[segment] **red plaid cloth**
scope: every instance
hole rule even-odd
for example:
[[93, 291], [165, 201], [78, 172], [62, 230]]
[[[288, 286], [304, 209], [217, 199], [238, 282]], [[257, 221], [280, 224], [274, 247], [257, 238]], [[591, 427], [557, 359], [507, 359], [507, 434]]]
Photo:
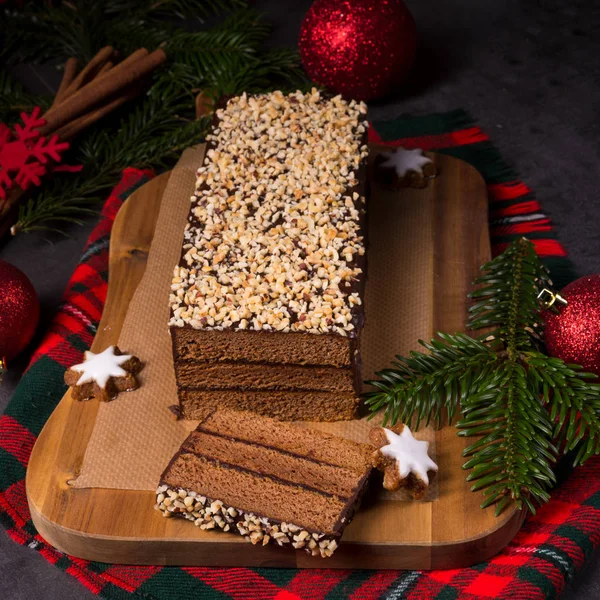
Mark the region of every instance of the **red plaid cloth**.
[[[511, 544], [494, 559], [469, 568], [445, 571], [418, 572], [314, 569], [308, 570], [253, 568], [192, 568], [112, 565], [81, 560], [56, 551], [41, 538], [32, 525], [25, 494], [25, 469], [37, 435], [66, 389], [62, 377], [66, 367], [81, 360], [83, 351], [92, 343], [106, 297], [109, 236], [114, 217], [126, 197], [153, 175], [149, 172], [128, 168], [107, 202], [64, 295], [64, 301], [4, 414], [0, 419], [0, 519], [15, 542], [34, 548], [48, 561], [73, 576], [93, 592], [111, 600], [132, 596], [152, 600], [168, 600], [177, 598], [310, 600], [346, 598], [359, 599], [381, 598], [422, 600], [537, 599], [555, 597], [600, 543], [600, 459], [595, 458], [573, 472], [553, 491], [552, 500], [527, 522]], [[499, 253], [514, 236], [528, 235], [548, 265], [558, 286], [574, 277], [564, 249], [557, 241], [551, 225], [534, 196], [501, 159], [485, 134], [461, 110], [445, 114], [401, 119], [373, 125], [370, 139], [393, 146], [417, 147], [449, 153], [470, 162], [480, 170], [488, 183], [490, 198], [490, 228], [494, 253]]]

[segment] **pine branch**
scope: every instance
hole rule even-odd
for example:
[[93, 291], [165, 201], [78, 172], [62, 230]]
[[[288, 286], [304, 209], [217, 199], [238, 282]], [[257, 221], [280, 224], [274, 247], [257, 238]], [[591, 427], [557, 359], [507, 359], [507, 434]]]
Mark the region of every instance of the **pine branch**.
[[306, 91], [315, 86], [306, 76], [302, 70], [296, 50], [283, 49], [271, 51], [267, 55], [262, 54], [249, 60], [245, 66], [233, 72], [212, 72], [210, 84], [222, 94], [238, 94], [244, 91], [251, 93], [259, 93], [266, 90], [279, 89], [285, 93], [299, 89]]
[[297, 52], [288, 49], [272, 50], [266, 53], [261, 51], [261, 45], [268, 36], [271, 28], [252, 10], [243, 10], [234, 14], [223, 23], [210, 30], [193, 33], [183, 32], [173, 36], [166, 44], [165, 48], [173, 66], [159, 77], [157, 84], [161, 89], [173, 84], [172, 69], [179, 70], [189, 88], [203, 89], [215, 97], [240, 93], [244, 91], [251, 93], [274, 89], [294, 89], [307, 87], [308, 81], [301, 68]]
[[486, 345], [463, 334], [451, 335], [439, 333], [439, 339], [432, 339], [430, 343], [419, 341], [430, 354], [412, 351], [408, 358], [397, 356], [392, 368], [383, 370], [375, 374], [381, 379], [365, 382], [377, 389], [365, 395], [365, 402], [373, 413], [384, 408], [384, 425], [395, 424], [399, 420], [407, 422], [416, 416], [416, 421], [413, 425], [417, 430], [423, 421], [426, 426], [433, 420], [439, 428], [445, 415], [451, 423], [460, 403], [474, 386], [478, 386], [498, 360], [497, 354]]
[[135, 14], [137, 18], [162, 19], [175, 16], [188, 19], [203, 19], [223, 12], [237, 9], [245, 6], [246, 2], [242, 0], [156, 0], [142, 4], [137, 0], [105, 0], [105, 13], [118, 15], [129, 14]]
[[164, 44], [171, 36], [176, 35], [178, 28], [173, 24], [169, 22], [155, 23], [142, 18], [135, 20], [128, 18], [116, 20], [106, 24], [102, 39], [102, 44], [111, 46], [118, 49], [121, 56], [127, 56], [140, 48], [154, 49]]
[[15, 229], [21, 232], [48, 229], [58, 221], [76, 223], [82, 222], [80, 217], [96, 212], [95, 208], [103, 199], [104, 193], [116, 183], [123, 169], [129, 166], [161, 168], [171, 166], [182, 151], [202, 138], [209, 127], [210, 119], [205, 118], [198, 120], [184, 119], [178, 114], [184, 110], [189, 110], [190, 105], [177, 97], [157, 97], [150, 95], [140, 103], [112, 128], [102, 127], [89, 134], [79, 146], [72, 162], [85, 164], [85, 168], [78, 174], [55, 174], [51, 181], [36, 195], [20, 207]]
[[470, 391], [461, 402], [463, 417], [457, 424], [460, 436], [483, 436], [464, 450], [464, 455], [473, 457], [463, 465], [463, 469], [473, 469], [466, 480], [477, 482], [471, 487], [473, 491], [484, 489], [483, 508], [502, 500], [495, 508], [498, 515], [509, 499], [515, 499], [520, 508], [523, 501], [531, 511], [536, 512], [531, 499], [540, 503], [549, 499], [547, 488], [556, 480], [550, 466], [556, 460], [556, 450], [551, 442], [552, 426], [547, 413], [527, 384], [527, 372], [523, 366], [509, 359], [506, 365], [495, 370], [493, 377], [482, 390]]
[[87, 63], [97, 51], [103, 46], [102, 41], [105, 37], [105, 25], [103, 3], [92, 0], [78, 0], [62, 2], [56, 7], [49, 3], [30, 0], [13, 10], [4, 7], [0, 23], [0, 31], [4, 36], [9, 53], [13, 61], [44, 62], [57, 57], [65, 58], [72, 56], [80, 59], [82, 63]]
[[600, 453], [600, 386], [595, 375], [583, 372], [580, 366], [567, 364], [561, 359], [547, 357], [539, 352], [527, 352], [523, 359], [527, 366], [530, 385], [542, 399], [543, 403], [549, 410], [550, 419], [554, 426], [553, 437], [564, 452], [572, 451], [579, 445], [578, 452], [574, 461], [576, 465], [585, 462], [590, 456]]
[[[85, 165], [80, 174], [57, 174], [21, 208], [15, 230], [24, 231], [47, 228], [58, 221], [79, 223], [117, 180], [122, 169], [127, 166], [168, 167], [184, 148], [199, 141], [207, 130], [208, 120], [194, 121], [194, 98], [200, 90], [215, 98], [227, 94], [308, 87], [296, 52], [285, 50], [264, 51], [263, 46], [271, 27], [253, 10], [248, 10], [243, 0], [157, 0], [150, 2], [139, 0], [74, 0], [57, 3], [39, 3], [29, 0], [17, 11], [0, 8], [0, 32], [7, 42], [5, 55], [13, 60], [45, 61], [49, 58], [75, 56], [86, 62], [99, 48], [111, 44], [124, 55], [140, 47], [164, 46], [169, 57], [168, 65], [154, 74], [152, 85], [145, 100], [129, 103], [119, 113], [104, 118], [100, 125], [76, 139], [68, 162]], [[197, 20], [236, 10], [206, 31], [192, 32], [182, 29], [177, 17]], [[4, 88], [4, 100], [34, 102], [23, 90], [0, 80], [0, 91]]]
[[0, 122], [6, 123], [10, 123], [17, 120], [21, 111], [30, 112], [36, 106], [41, 106], [43, 110], [47, 109], [52, 102], [51, 98], [26, 92], [22, 85], [5, 71], [0, 71]]
[[[484, 406], [480, 408], [481, 396], [476, 392], [467, 396], [461, 403], [463, 419], [456, 424], [461, 436], [480, 435], [484, 437], [464, 450], [465, 456], [473, 456], [463, 467], [474, 470], [467, 479], [477, 481], [472, 490], [485, 489], [483, 508], [506, 498], [515, 499], [519, 508], [523, 502], [535, 513], [532, 501], [542, 502], [550, 498], [546, 488], [555, 481], [550, 467], [556, 457], [556, 450], [551, 443], [552, 429], [548, 415], [539, 401], [539, 395], [528, 384], [527, 371], [519, 362], [521, 352], [533, 348], [535, 332], [541, 327], [539, 315], [538, 284], [546, 281], [547, 277], [531, 243], [523, 238], [510, 245], [507, 251], [482, 267], [484, 274], [475, 280], [475, 285], [481, 286], [469, 296], [478, 300], [471, 308], [470, 329], [496, 327], [489, 337], [501, 342], [506, 354], [506, 361], [498, 373], [501, 377], [498, 384], [484, 393]], [[497, 512], [503, 509], [505, 501], [497, 506]]]
[[532, 244], [526, 238], [521, 238], [509, 246], [505, 252], [480, 268], [484, 273], [473, 282], [477, 289], [468, 296], [475, 301], [470, 310], [470, 317], [468, 327], [473, 330], [485, 328], [494, 328], [490, 335], [504, 344], [511, 360], [516, 358], [517, 349], [537, 347], [537, 342], [542, 324], [540, 317], [540, 306], [537, 297], [541, 288], [551, 285], [548, 272], [539, 260]]
[[371, 411], [384, 410], [386, 423], [415, 420], [415, 427], [432, 419], [440, 426], [442, 411], [447, 410], [450, 422], [457, 411], [461, 416], [456, 425], [460, 436], [478, 438], [463, 452], [468, 459], [463, 468], [471, 471], [466, 480], [474, 482], [472, 491], [483, 490], [485, 507], [496, 504], [496, 515], [511, 501], [535, 513], [535, 505], [547, 501], [555, 478], [552, 468], [559, 454], [578, 448], [575, 463], [580, 464], [594, 454], [600, 453], [600, 385], [596, 376], [582, 371], [578, 366], [565, 364], [562, 360], [545, 356], [540, 350], [543, 346], [540, 334], [543, 322], [537, 297], [541, 288], [551, 285], [548, 275], [529, 240], [521, 239], [512, 243], [504, 253], [482, 267], [482, 275], [475, 280], [476, 289], [470, 296], [475, 302], [470, 310], [469, 328], [492, 330], [475, 340], [463, 334], [455, 336], [444, 335], [425, 347], [430, 354], [411, 352], [409, 358], [398, 357], [392, 368], [379, 372], [379, 380], [368, 382], [377, 389], [365, 396]]
[[167, 41], [175, 28], [174, 20], [178, 18], [201, 20], [214, 15], [244, 7], [246, 3], [242, 0], [156, 0], [152, 2], [141, 0], [73, 0], [54, 3], [31, 0], [22, 3], [17, 9], [5, 7], [0, 9], [0, 37], [4, 37], [4, 48], [1, 55], [27, 61], [43, 62], [58, 57], [66, 58], [72, 56], [80, 59], [82, 63], [87, 63], [98, 50], [109, 43], [113, 43], [125, 53], [142, 46], [154, 46]]

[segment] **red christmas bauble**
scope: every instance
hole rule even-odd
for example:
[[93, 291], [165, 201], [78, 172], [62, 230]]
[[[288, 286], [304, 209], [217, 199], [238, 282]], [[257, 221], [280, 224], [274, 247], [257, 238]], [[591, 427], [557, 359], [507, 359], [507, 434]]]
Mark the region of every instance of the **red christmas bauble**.
[[561, 359], [568, 363], [574, 363], [583, 367], [586, 371], [594, 373], [600, 376], [600, 275], [593, 275], [580, 278], [565, 287], [559, 294], [568, 302], [567, 306], [559, 307], [557, 314], [549, 311], [545, 314], [545, 342], [547, 350], [550, 355]]
[[402, 80], [412, 66], [416, 51], [416, 26], [413, 18], [401, 0], [316, 0], [309, 10], [301, 26], [299, 45], [299, 51], [305, 70], [314, 81], [348, 97], [360, 100], [367, 100], [383, 96]]
[[18, 354], [27, 346], [34, 334], [39, 320], [39, 301], [33, 285], [24, 273], [14, 266], [0, 259], [0, 360], [5, 359], [9, 360]]

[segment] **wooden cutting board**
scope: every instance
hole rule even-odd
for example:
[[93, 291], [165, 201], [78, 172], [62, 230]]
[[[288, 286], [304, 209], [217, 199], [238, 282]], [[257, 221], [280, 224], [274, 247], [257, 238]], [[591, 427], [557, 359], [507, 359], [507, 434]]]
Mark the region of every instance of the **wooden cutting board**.
[[[481, 494], [471, 492], [464, 478], [462, 450], [471, 441], [459, 438], [453, 425], [436, 432], [435, 451], [440, 471], [437, 481], [439, 496], [432, 502], [396, 502], [380, 506], [367, 502], [346, 531], [341, 546], [331, 559], [326, 560], [269, 546], [250, 548], [240, 536], [199, 530], [183, 520], [162, 518], [153, 510], [154, 492], [95, 488], [73, 488], [69, 483], [79, 472], [98, 411], [98, 402], [75, 402], [67, 392], [42, 431], [33, 450], [27, 473], [27, 493], [33, 521], [41, 535], [58, 549], [81, 558], [113, 563], [242, 566], [411, 569], [457, 568], [483, 561], [500, 551], [518, 531], [524, 516], [511, 505], [496, 519], [492, 508], [480, 510]], [[433, 154], [433, 158], [441, 174], [424, 190], [406, 189], [399, 191], [404, 201], [427, 202], [433, 233], [431, 271], [425, 274], [433, 314], [430, 319], [431, 331], [464, 331], [467, 304], [466, 295], [481, 263], [489, 259], [490, 251], [487, 223], [487, 190], [479, 173], [470, 165], [452, 157]], [[161, 201], [170, 173], [165, 173], [140, 188], [126, 201], [116, 218], [111, 236], [109, 289], [105, 307], [92, 350], [100, 350], [116, 342], [132, 296], [143, 275]], [[400, 306], [398, 318], [411, 320], [411, 306]]]

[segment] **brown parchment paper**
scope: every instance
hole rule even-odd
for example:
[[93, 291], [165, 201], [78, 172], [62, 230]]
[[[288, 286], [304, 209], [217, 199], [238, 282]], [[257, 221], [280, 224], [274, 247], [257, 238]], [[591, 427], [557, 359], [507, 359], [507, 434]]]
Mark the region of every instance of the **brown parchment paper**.
[[[185, 151], [171, 175], [164, 194], [144, 275], [130, 303], [118, 343], [122, 350], [136, 354], [146, 364], [139, 377], [141, 385], [137, 391], [119, 395], [115, 401], [100, 404], [95, 424], [78, 477], [70, 483], [77, 488], [95, 487], [140, 490], [154, 490], [162, 472], [187, 435], [197, 425], [196, 421], [176, 421], [167, 407], [178, 404], [170, 338], [167, 325], [169, 315], [168, 300], [173, 268], [179, 259], [184, 229], [195, 182], [195, 174], [203, 159], [205, 147], [201, 145]], [[422, 190], [384, 190], [373, 184], [368, 208], [369, 238], [366, 298], [366, 323], [362, 339], [363, 379], [371, 378], [375, 371], [389, 365], [395, 354], [405, 354], [416, 347], [418, 338], [430, 338], [432, 327], [432, 300], [433, 234], [429, 194]], [[361, 442], [367, 442], [369, 429], [380, 422], [362, 420], [348, 422], [304, 424]], [[418, 431], [416, 437], [430, 441], [430, 453], [435, 461], [434, 431], [428, 428]], [[403, 490], [391, 494], [382, 490], [381, 500], [401, 501], [409, 499]], [[426, 499], [431, 500], [438, 496], [435, 478]]]

